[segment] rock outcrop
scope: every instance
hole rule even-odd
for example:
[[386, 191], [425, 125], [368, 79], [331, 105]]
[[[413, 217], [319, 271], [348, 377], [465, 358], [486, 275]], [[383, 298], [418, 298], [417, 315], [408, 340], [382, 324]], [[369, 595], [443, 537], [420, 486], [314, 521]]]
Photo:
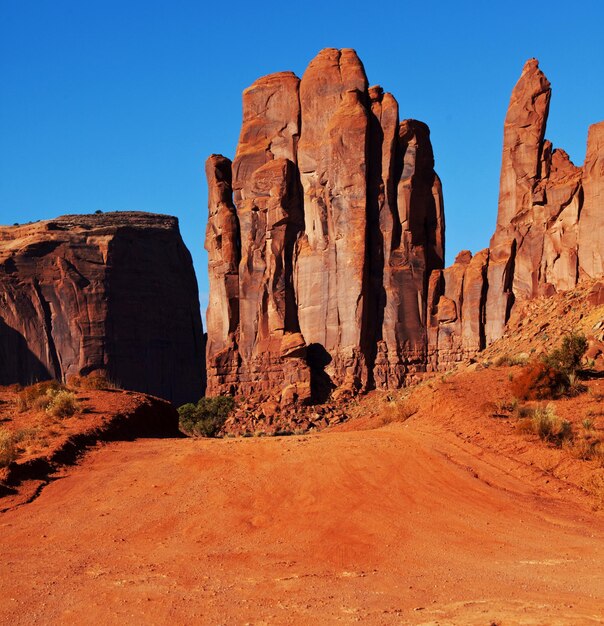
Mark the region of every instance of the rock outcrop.
[[502, 335], [516, 303], [574, 288], [579, 280], [603, 275], [604, 254], [604, 122], [590, 127], [585, 166], [577, 168], [562, 149], [556, 149], [544, 138], [552, 88], [534, 58], [528, 61], [513, 91], [505, 121], [497, 226], [488, 248], [476, 254], [461, 252], [452, 266], [444, 269], [445, 226], [441, 182], [436, 174], [428, 126], [413, 119], [400, 122], [397, 100], [378, 86], [369, 87], [363, 65], [353, 50], [325, 49], [309, 65], [301, 80], [287, 72], [261, 78], [243, 93], [243, 127], [234, 162], [215, 154], [207, 161], [210, 213], [206, 242], [210, 257], [211, 298], [208, 314], [208, 392], [280, 395], [281, 410], [294, 400], [320, 401], [330, 395], [367, 389], [400, 387], [428, 372], [442, 370], [474, 356]]
[[563, 150], [553, 148], [552, 143], [544, 139], [551, 92], [549, 83], [539, 68], [537, 59], [530, 59], [525, 65], [521, 76], [513, 91], [504, 127], [504, 139], [497, 228], [491, 240], [486, 311], [486, 338], [488, 345], [502, 335], [515, 302], [574, 288], [581, 277], [591, 278], [601, 275], [604, 240], [602, 236], [602, 173], [604, 165], [604, 124], [593, 125], [589, 132], [588, 149], [584, 168], [576, 167]]
[[435, 173], [428, 126], [412, 119], [399, 123], [397, 101], [378, 87], [369, 88], [363, 65], [353, 50], [325, 49], [310, 64], [301, 80], [286, 72], [261, 78], [243, 93], [243, 128], [233, 164], [219, 154], [209, 157], [206, 167], [209, 189], [209, 216], [206, 245], [209, 255], [211, 294], [208, 313], [208, 393], [267, 393], [278, 389], [282, 407], [294, 400], [322, 401], [335, 386], [349, 393], [375, 386], [400, 386], [410, 376], [425, 369], [427, 351], [426, 310], [430, 271], [444, 267], [444, 216], [440, 182]]
[[[513, 90], [505, 122], [497, 225], [488, 250], [481, 252], [470, 262], [468, 254], [462, 254], [451, 268], [431, 277], [431, 367], [442, 369], [483, 349], [502, 336], [515, 307], [531, 299], [573, 289], [581, 279], [593, 279], [603, 274], [604, 242], [604, 123], [594, 124], [589, 130], [586, 158], [583, 168], [574, 165], [564, 150], [554, 148], [545, 135], [551, 93], [550, 84], [533, 58], [525, 64], [521, 77]], [[460, 329], [469, 316], [474, 320], [465, 333]]]
[[0, 228], [0, 384], [28, 383], [49, 378], [65, 381], [73, 376], [101, 372], [121, 387], [153, 394], [179, 404], [198, 399], [203, 392], [204, 370], [201, 321], [196, 281], [190, 256], [181, 239], [176, 218], [152, 214], [124, 212], [95, 215], [73, 215], [27, 225]]

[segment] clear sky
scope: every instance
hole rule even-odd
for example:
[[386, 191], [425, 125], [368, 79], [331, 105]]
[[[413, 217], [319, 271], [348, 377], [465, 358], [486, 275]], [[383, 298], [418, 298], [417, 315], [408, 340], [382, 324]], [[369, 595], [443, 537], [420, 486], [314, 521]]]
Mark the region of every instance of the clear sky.
[[241, 91], [260, 75], [290, 69], [301, 75], [312, 57], [323, 47], [353, 47], [363, 61], [371, 84], [380, 84], [398, 98], [401, 118], [418, 118], [430, 125], [438, 172], [443, 180], [447, 229], [447, 263], [464, 247], [475, 252], [487, 245], [495, 224], [503, 121], [510, 94], [526, 59], [535, 56], [554, 87], [547, 137], [568, 152], [576, 165], [583, 163], [588, 125], [604, 119], [604, 2], [600, 0], [533, 2], [513, 0], [381, 2], [286, 1], [129, 0], [0, 0], [0, 224], [9, 224], [97, 210], [143, 210], [177, 215], [196, 266], [203, 308], [207, 299], [206, 259], [203, 244], [207, 208], [203, 164], [209, 153], [221, 153], [233, 158], [241, 120]]

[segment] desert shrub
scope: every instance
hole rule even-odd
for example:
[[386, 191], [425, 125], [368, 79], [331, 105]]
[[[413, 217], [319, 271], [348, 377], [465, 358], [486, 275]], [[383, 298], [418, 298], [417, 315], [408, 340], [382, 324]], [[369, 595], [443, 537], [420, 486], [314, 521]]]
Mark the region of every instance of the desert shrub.
[[24, 388], [17, 393], [17, 404], [20, 411], [35, 410], [45, 410], [51, 402], [51, 393], [64, 389], [63, 385], [57, 381], [52, 380], [34, 384]]
[[567, 377], [565, 392], [569, 397], [574, 397], [586, 391], [587, 387], [582, 383], [577, 373], [572, 371]]
[[515, 411], [516, 416], [521, 419], [526, 418], [531, 416], [533, 412], [533, 409], [529, 406], [522, 404], [517, 404]]
[[114, 382], [109, 379], [105, 373], [100, 372], [96, 372], [83, 376], [75, 376], [69, 379], [70, 386], [80, 389], [87, 390], [98, 390], [117, 389], [118, 387]]
[[188, 434], [206, 437], [215, 437], [223, 426], [228, 416], [235, 407], [235, 402], [233, 397], [229, 396], [218, 396], [216, 397], [205, 397], [200, 399], [197, 404], [189, 403], [178, 408], [180, 429]]
[[7, 466], [17, 458], [18, 454], [14, 436], [12, 432], [5, 428], [0, 428], [0, 468]]
[[507, 366], [526, 365], [528, 361], [528, 355], [520, 354], [515, 356], [511, 356], [506, 354], [501, 356], [496, 359], [495, 364], [497, 366]]
[[57, 391], [49, 390], [48, 395], [50, 400], [46, 409], [47, 413], [55, 417], [63, 418], [72, 416], [80, 411], [80, 406], [75, 394], [65, 389], [62, 389]]
[[601, 440], [587, 437], [582, 437], [574, 441], [571, 449], [570, 450], [572, 456], [581, 460], [589, 460], [600, 459], [603, 457], [604, 451], [601, 445]]
[[564, 374], [568, 377], [573, 374], [576, 374], [581, 367], [582, 360], [588, 346], [586, 337], [578, 333], [570, 333], [563, 337], [560, 347], [552, 351], [544, 357], [544, 363], [551, 368]]
[[566, 442], [571, 441], [574, 436], [571, 423], [558, 417], [556, 413], [553, 405], [549, 404], [545, 406], [539, 406], [531, 410], [530, 416], [521, 420], [519, 427], [519, 431], [534, 434], [544, 441], [559, 446]]
[[563, 337], [561, 345], [540, 359], [530, 362], [512, 381], [512, 390], [518, 398], [523, 400], [555, 398], [565, 394], [573, 396], [583, 392], [586, 388], [580, 381], [578, 375], [583, 356], [587, 348], [587, 340], [583, 335], [572, 333]]
[[558, 397], [563, 393], [566, 387], [566, 379], [563, 373], [552, 368], [542, 361], [531, 361], [511, 382], [511, 388], [514, 395], [521, 400], [540, 400]]

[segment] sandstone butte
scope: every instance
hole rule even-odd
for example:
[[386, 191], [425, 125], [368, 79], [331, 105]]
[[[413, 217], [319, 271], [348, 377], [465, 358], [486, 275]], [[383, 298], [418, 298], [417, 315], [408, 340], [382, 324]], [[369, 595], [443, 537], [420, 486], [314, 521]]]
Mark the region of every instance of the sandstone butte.
[[190, 255], [181, 239], [176, 218], [154, 214], [122, 212], [97, 215], [73, 215], [26, 225], [0, 228], [0, 385], [31, 382], [51, 378], [66, 381], [72, 376], [103, 372], [111, 380], [126, 389], [142, 391], [182, 404], [200, 397], [204, 379], [203, 338], [196, 280]]
[[262, 77], [243, 92], [243, 123], [234, 160], [214, 154], [205, 162], [209, 191], [209, 213], [205, 244], [209, 257], [210, 300], [207, 315], [207, 381], [209, 394], [232, 393], [275, 397], [285, 406], [294, 401], [319, 401], [337, 388], [336, 394], [375, 388], [395, 388], [474, 356], [501, 336], [516, 303], [572, 288], [582, 279], [604, 274], [604, 121], [589, 128], [586, 159], [582, 169], [544, 138], [551, 90], [535, 59], [528, 60], [512, 93], [505, 121], [498, 218], [490, 247], [475, 254], [460, 252], [451, 268], [443, 268], [445, 224], [441, 183], [436, 174], [428, 126], [416, 120], [400, 120], [397, 100], [379, 86], [369, 87], [363, 65], [353, 49], [324, 49], [312, 60], [301, 79], [289, 71]]
[[535, 59], [528, 60], [513, 91], [505, 121], [498, 218], [489, 248], [474, 254], [462, 250], [451, 267], [444, 269], [445, 226], [442, 187], [435, 170], [429, 128], [418, 120], [400, 120], [397, 100], [378, 86], [369, 87], [363, 65], [353, 50], [323, 49], [300, 79], [289, 71], [262, 77], [243, 92], [243, 124], [234, 160], [214, 154], [206, 162], [210, 207], [206, 235], [210, 286], [205, 363], [197, 287], [190, 256], [181, 239], [176, 218], [143, 213], [68, 216], [28, 225], [0, 228], [0, 385], [102, 372], [123, 388], [151, 393], [179, 404], [199, 398], [207, 381], [208, 394], [234, 393], [287, 406], [297, 401], [313, 403], [372, 388], [397, 388], [471, 357], [501, 337], [517, 303], [573, 288], [580, 280], [604, 275], [604, 122], [590, 126], [584, 167], [576, 167], [562, 149], [556, 149], [544, 138], [551, 90]]

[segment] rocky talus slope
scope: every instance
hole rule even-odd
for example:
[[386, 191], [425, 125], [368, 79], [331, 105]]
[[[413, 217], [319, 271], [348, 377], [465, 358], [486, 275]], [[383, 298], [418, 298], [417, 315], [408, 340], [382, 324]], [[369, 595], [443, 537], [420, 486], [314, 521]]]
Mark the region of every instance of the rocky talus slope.
[[181, 239], [176, 218], [154, 214], [125, 212], [96, 215], [73, 215], [27, 225], [0, 228], [0, 386], [15, 383], [25, 384], [50, 378], [64, 381], [73, 376], [102, 372], [115, 383], [123, 388], [150, 393], [178, 403], [195, 400], [202, 394], [204, 375], [201, 321], [196, 281], [190, 256]]
[[399, 388], [428, 372], [442, 370], [475, 355], [504, 334], [508, 320], [519, 303], [576, 287], [579, 281], [603, 275], [604, 121], [590, 127], [585, 165], [576, 167], [563, 150], [556, 149], [544, 138], [551, 90], [535, 59], [528, 60], [513, 91], [505, 121], [498, 219], [490, 247], [474, 255], [463, 250], [450, 268], [444, 269], [444, 215], [442, 187], [436, 174], [428, 126], [415, 120], [400, 121], [397, 100], [378, 86], [369, 87], [363, 66], [353, 49], [325, 49], [311, 62], [301, 80], [289, 71], [260, 78], [243, 93], [243, 125], [234, 161], [214, 154], [205, 163], [209, 189], [209, 216], [206, 236], [210, 281], [207, 356], [209, 394], [231, 393], [273, 398], [284, 408], [296, 400], [317, 403], [334, 394], [377, 388]]

